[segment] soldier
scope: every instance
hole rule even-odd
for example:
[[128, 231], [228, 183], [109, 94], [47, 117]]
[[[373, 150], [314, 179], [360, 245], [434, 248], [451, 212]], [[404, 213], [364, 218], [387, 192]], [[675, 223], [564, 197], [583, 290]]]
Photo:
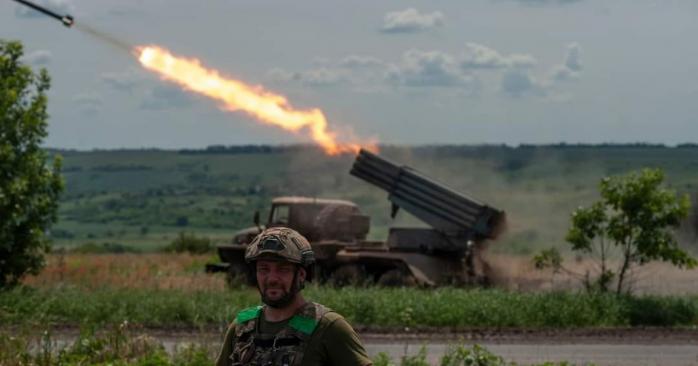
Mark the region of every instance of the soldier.
[[290, 366], [341, 365], [364, 366], [372, 364], [357, 334], [344, 318], [321, 304], [306, 301], [300, 292], [307, 281], [311, 281], [313, 276], [314, 253], [308, 241], [296, 231], [288, 228], [276, 227], [263, 230], [246, 249], [245, 260], [248, 264], [250, 282], [257, 286], [264, 306], [249, 308], [238, 313], [236, 318], [227, 331], [221, 351], [215, 366], [257, 365], [262, 366]]

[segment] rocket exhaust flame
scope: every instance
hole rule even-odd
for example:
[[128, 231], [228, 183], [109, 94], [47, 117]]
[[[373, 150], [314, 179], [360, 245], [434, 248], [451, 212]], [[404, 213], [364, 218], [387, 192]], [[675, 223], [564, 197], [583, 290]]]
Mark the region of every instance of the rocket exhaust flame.
[[[336, 133], [330, 130], [325, 116], [320, 109], [299, 110], [292, 107], [285, 97], [265, 90], [258, 86], [252, 86], [240, 81], [222, 76], [218, 71], [205, 68], [197, 59], [188, 59], [176, 56], [164, 49], [156, 46], [136, 47], [135, 53], [143, 67], [157, 73], [164, 79], [175, 83], [189, 90], [222, 102], [224, 107], [233, 111], [242, 111], [255, 118], [265, 123], [275, 125], [290, 131], [297, 132], [304, 129], [308, 131], [313, 141], [320, 145], [327, 154], [333, 155], [343, 153], [358, 153], [362, 146], [357, 143], [346, 143], [338, 141]], [[375, 150], [376, 145], [372, 144], [367, 148]]]
[[[145, 68], [157, 73], [164, 79], [178, 84], [184, 88], [222, 102], [224, 107], [233, 111], [240, 110], [267, 124], [272, 124], [293, 132], [307, 130], [313, 140], [323, 148], [326, 153], [332, 155], [351, 152], [358, 153], [362, 146], [357, 143], [340, 142], [337, 138], [337, 134], [329, 129], [327, 119], [320, 109], [301, 110], [293, 108], [285, 97], [265, 90], [261, 87], [248, 85], [241, 81], [221, 76], [218, 71], [205, 68], [197, 59], [188, 59], [175, 56], [165, 49], [155, 46], [138, 47], [133, 48], [127, 43], [111, 35], [84, 24], [76, 24], [72, 16], [58, 14], [51, 10], [26, 0], [14, 0], [14, 1], [62, 22], [67, 27], [74, 27], [122, 51], [131, 51]], [[369, 143], [365, 148], [372, 151], [378, 150], [375, 143]]]

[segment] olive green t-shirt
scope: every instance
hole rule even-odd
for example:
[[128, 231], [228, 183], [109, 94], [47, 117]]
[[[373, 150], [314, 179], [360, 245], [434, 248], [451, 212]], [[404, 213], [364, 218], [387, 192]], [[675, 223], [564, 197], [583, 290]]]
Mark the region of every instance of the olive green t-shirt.
[[[322, 366], [326, 365], [339, 366], [364, 366], [372, 364], [357, 334], [346, 320], [339, 314], [332, 312], [327, 312], [320, 320], [315, 330], [308, 341], [301, 366]], [[216, 366], [228, 366], [235, 333], [235, 322], [233, 322], [226, 333], [220, 353], [216, 362]], [[261, 334], [275, 334], [287, 325], [288, 320], [277, 322], [265, 321], [263, 315], [259, 318], [258, 329]]]

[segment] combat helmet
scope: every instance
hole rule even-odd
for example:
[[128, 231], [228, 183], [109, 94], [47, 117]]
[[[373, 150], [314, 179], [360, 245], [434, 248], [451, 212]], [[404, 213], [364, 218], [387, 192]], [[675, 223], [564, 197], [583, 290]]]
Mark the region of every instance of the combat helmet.
[[305, 269], [307, 273], [306, 280], [311, 281], [312, 279], [315, 256], [311, 246], [307, 239], [295, 230], [284, 227], [273, 227], [264, 230], [254, 238], [252, 242], [247, 246], [245, 254], [245, 261], [250, 268], [250, 272], [254, 272], [254, 263], [259, 259], [274, 259], [294, 263], [299, 265]]

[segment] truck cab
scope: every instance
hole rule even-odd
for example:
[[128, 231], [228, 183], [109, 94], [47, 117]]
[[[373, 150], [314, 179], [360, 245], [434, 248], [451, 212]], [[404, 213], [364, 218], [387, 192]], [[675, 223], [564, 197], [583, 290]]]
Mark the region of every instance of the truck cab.
[[333, 262], [337, 252], [348, 246], [354, 246], [366, 239], [370, 225], [370, 217], [362, 215], [357, 205], [352, 202], [344, 200], [294, 196], [276, 197], [271, 202], [271, 208], [265, 224], [260, 223], [260, 212], [255, 212], [253, 220], [256, 225], [237, 231], [234, 235], [231, 243], [217, 246], [218, 253], [222, 263], [207, 264], [207, 272], [227, 271], [232, 279], [245, 272], [244, 253], [246, 247], [264, 228], [282, 226], [294, 229], [308, 239], [316, 253], [316, 259], [320, 262]]
[[251, 242], [253, 238], [265, 228], [281, 226], [292, 228], [304, 236], [311, 242], [327, 240], [351, 243], [356, 241], [365, 239], [370, 227], [370, 220], [368, 216], [362, 215], [357, 205], [350, 201], [335, 199], [325, 199], [295, 196], [273, 198], [266, 224], [262, 225], [259, 221], [259, 213], [255, 212], [255, 226], [238, 231], [233, 237], [232, 244], [244, 245]]

